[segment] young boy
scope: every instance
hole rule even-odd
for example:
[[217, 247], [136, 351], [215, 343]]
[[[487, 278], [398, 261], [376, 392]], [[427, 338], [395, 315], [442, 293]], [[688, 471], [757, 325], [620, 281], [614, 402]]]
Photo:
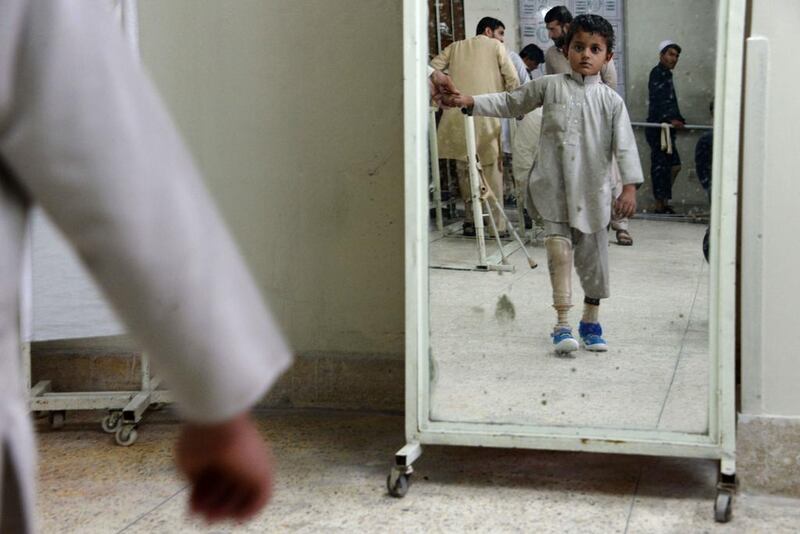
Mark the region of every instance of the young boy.
[[545, 242], [557, 320], [552, 336], [555, 350], [562, 353], [575, 351], [579, 346], [568, 321], [568, 313], [572, 305], [571, 273], [573, 261], [585, 294], [583, 315], [578, 329], [585, 349], [592, 351], [607, 351], [598, 317], [600, 300], [609, 296], [608, 233], [612, 201], [611, 160], [616, 156], [622, 178], [623, 191], [614, 203], [616, 215], [628, 217], [634, 215], [636, 204], [636, 184], [644, 182], [638, 152], [626, 107], [620, 96], [600, 80], [599, 71], [613, 56], [614, 32], [609, 22], [598, 15], [580, 15], [573, 20], [566, 38], [567, 55], [572, 73], [546, 76], [532, 81], [511, 92], [476, 96], [452, 95], [445, 99], [445, 105], [472, 107], [475, 115], [502, 117], [520, 116], [538, 107], [543, 106], [543, 123], [538, 154], [529, 183], [529, 195], [545, 221]]

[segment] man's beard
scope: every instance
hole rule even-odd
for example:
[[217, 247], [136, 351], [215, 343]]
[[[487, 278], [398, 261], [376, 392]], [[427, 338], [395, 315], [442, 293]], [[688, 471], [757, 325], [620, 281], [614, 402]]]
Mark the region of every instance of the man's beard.
[[563, 35], [553, 40], [556, 47], [560, 49], [564, 47], [565, 41], [566, 36]]

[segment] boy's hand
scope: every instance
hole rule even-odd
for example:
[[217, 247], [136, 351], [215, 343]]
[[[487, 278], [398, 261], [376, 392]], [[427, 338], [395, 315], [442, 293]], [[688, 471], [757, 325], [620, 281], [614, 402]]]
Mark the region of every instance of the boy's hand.
[[474, 100], [472, 96], [466, 95], [443, 95], [441, 102], [442, 106], [448, 108], [455, 108], [472, 107], [474, 104]]
[[185, 424], [176, 444], [176, 461], [178, 469], [189, 481], [192, 488], [190, 499], [191, 511], [202, 516], [209, 522], [230, 519], [240, 521], [249, 519], [262, 509], [271, 498], [273, 479], [273, 461], [268, 446], [259, 434], [253, 422], [246, 413], [227, 422], [210, 425]]
[[615, 212], [618, 218], [630, 218], [635, 214], [636, 208], [636, 189], [635, 184], [628, 184], [623, 186], [623, 190], [619, 197], [615, 200], [614, 207]]
[[676, 129], [682, 129], [685, 127], [685, 123], [683, 121], [676, 119], [672, 119], [671, 122], [672, 126]]

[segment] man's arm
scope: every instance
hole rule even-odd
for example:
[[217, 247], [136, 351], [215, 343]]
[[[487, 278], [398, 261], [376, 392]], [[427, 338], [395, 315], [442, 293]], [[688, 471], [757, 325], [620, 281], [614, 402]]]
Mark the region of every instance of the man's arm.
[[498, 40], [496, 43], [498, 65], [503, 81], [505, 91], [509, 92], [520, 86], [520, 81], [515, 68], [504, 46]]
[[225, 461], [207, 450], [195, 451], [192, 473], [185, 472], [195, 488], [205, 479], [230, 486], [234, 504], [217, 495], [201, 509], [212, 517], [248, 517], [267, 499], [272, 469], [266, 458], [265, 447], [246, 414], [291, 362], [291, 355], [203, 185], [187, 151], [158, 96], [130, 52], [104, 4], [51, 0], [25, 3], [19, 23], [23, 27], [14, 46], [13, 99], [0, 129], [0, 153], [15, 179], [42, 206], [77, 251], [120, 316], [153, 359], [180, 403], [176, 407], [198, 433], [217, 443], [224, 437]]
[[445, 71], [449, 66], [450, 58], [452, 51], [453, 43], [447, 47], [439, 54], [430, 61], [430, 67], [438, 71]]

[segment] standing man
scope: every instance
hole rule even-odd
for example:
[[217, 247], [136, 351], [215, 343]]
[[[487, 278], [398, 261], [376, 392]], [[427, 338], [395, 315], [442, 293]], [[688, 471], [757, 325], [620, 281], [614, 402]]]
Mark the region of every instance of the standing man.
[[655, 213], [666, 214], [675, 214], [674, 209], [668, 204], [672, 197], [672, 187], [681, 167], [681, 161], [675, 144], [676, 130], [684, 127], [685, 121], [680, 112], [674, 87], [672, 72], [676, 66], [681, 53], [681, 47], [672, 40], [667, 39], [659, 44], [660, 63], [651, 70], [648, 87], [649, 93], [649, 109], [647, 122], [668, 124], [673, 127], [667, 129], [647, 128], [645, 132], [647, 141], [651, 150], [651, 174], [655, 203]]
[[[519, 86], [519, 78], [502, 42], [506, 28], [500, 20], [485, 16], [478, 24], [475, 37], [455, 42], [449, 46], [430, 62], [430, 66], [439, 71], [448, 70], [455, 87], [464, 92], [478, 94], [493, 92], [509, 91]], [[457, 109], [444, 110], [438, 129], [439, 158], [457, 160], [456, 166], [460, 191], [465, 204], [465, 221], [463, 225], [463, 234], [474, 237], [475, 233], [471, 202], [464, 123], [461, 111]], [[496, 197], [502, 202], [503, 195], [500, 150], [501, 125], [499, 118], [475, 117], [475, 123], [477, 152], [487, 183]], [[493, 213], [500, 234], [507, 234], [505, 220], [494, 206]]]

